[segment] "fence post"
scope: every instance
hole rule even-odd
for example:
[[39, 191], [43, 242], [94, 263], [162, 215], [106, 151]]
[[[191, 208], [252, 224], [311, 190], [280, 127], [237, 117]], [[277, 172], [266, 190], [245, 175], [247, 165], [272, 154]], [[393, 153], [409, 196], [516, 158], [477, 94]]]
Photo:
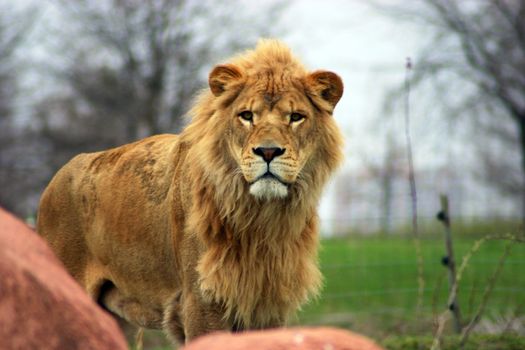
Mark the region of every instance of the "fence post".
[[449, 293], [454, 293], [454, 289], [456, 292], [452, 297], [451, 303], [448, 306], [454, 317], [454, 328], [457, 333], [461, 333], [462, 328], [461, 323], [461, 316], [459, 304], [457, 300], [456, 271], [455, 259], [454, 258], [452, 237], [451, 230], [451, 223], [449, 211], [449, 203], [448, 196], [441, 194], [440, 197], [441, 209], [436, 218], [443, 223], [445, 230], [445, 238], [446, 256], [443, 257], [442, 262], [448, 268], [449, 280]]

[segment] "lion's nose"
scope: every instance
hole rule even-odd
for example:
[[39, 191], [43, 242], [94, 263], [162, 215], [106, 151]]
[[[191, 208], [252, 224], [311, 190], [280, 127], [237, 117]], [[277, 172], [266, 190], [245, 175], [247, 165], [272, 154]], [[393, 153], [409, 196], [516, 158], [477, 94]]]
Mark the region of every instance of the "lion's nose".
[[275, 158], [284, 154], [286, 149], [282, 148], [274, 147], [257, 147], [259, 148], [254, 148], [252, 149], [255, 154], [262, 157], [267, 163], [269, 163]]

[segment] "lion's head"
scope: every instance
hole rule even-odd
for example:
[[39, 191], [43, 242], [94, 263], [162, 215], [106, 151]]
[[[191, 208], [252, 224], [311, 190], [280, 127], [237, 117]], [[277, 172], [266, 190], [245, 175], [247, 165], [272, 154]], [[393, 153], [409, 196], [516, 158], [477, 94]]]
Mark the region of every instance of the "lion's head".
[[[227, 153], [236, 172], [241, 174], [252, 196], [261, 200], [286, 198], [298, 183], [312, 182], [312, 178], [320, 177], [322, 184], [341, 159], [341, 135], [331, 115], [343, 92], [342, 80], [334, 73], [326, 71], [308, 72], [284, 44], [275, 40], [261, 40], [254, 51], [249, 51], [233, 59], [230, 63], [216, 66], [209, 75], [209, 86], [212, 94], [205, 93], [203, 102], [196, 106], [213, 106], [207, 112], [197, 108], [194, 112], [198, 119], [207, 118], [206, 122], [194, 123], [194, 128], [208, 129], [207, 134], [222, 135], [218, 143], [211, 147], [219, 148], [216, 159]], [[200, 140], [210, 146], [211, 142]]]

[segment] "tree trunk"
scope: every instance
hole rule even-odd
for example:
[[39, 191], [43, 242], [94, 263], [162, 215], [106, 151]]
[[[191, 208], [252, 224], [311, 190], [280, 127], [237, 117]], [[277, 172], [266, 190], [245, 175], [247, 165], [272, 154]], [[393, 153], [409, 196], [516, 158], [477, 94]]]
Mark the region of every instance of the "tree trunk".
[[[394, 172], [391, 168], [391, 164], [387, 163], [381, 175], [382, 205], [382, 232], [386, 234], [391, 233], [391, 223], [392, 191], [393, 180], [395, 176]], [[387, 162], [391, 162], [393, 160], [387, 160]]]
[[521, 165], [522, 172], [521, 195], [522, 200], [521, 201], [521, 216], [523, 227], [524, 232], [525, 230], [525, 115], [521, 115], [516, 118], [518, 122], [519, 126], [520, 149], [522, 162]]

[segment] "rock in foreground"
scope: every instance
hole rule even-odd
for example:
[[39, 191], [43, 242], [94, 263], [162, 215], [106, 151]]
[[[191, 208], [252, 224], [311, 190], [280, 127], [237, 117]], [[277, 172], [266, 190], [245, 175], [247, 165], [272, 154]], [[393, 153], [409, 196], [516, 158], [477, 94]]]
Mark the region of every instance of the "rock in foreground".
[[7, 349], [127, 349], [126, 341], [113, 318], [94, 303], [66, 271], [41, 238], [27, 226], [0, 208], [0, 348]]
[[254, 350], [323, 350], [383, 350], [382, 348], [366, 337], [348, 331], [332, 328], [294, 328], [290, 329], [280, 329], [264, 331], [255, 331], [232, 334], [230, 333], [218, 333], [199, 338], [185, 347], [184, 350], [206, 350], [211, 349], [222, 350], [243, 350], [247, 349]]

